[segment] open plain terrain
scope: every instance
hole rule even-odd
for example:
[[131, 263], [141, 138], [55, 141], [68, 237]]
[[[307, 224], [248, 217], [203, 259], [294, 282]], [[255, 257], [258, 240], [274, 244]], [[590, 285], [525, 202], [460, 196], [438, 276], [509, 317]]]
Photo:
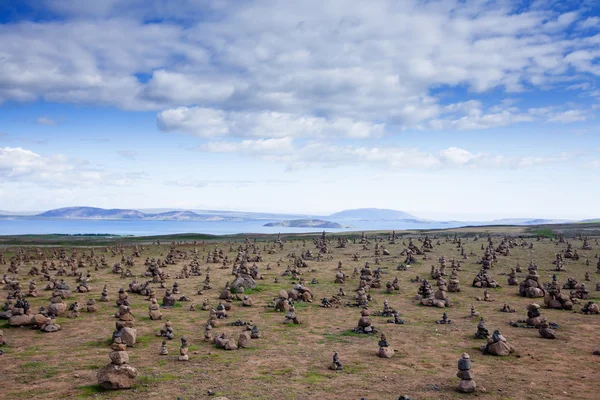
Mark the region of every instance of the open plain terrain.
[[[0, 247], [7, 263], [0, 266], [0, 273], [17, 278], [25, 295], [31, 279], [37, 282], [38, 297], [26, 297], [34, 311], [48, 306], [51, 295], [42, 276], [28, 276], [32, 266], [41, 269], [42, 261], [60, 266], [68, 259], [83, 263], [78, 271], [91, 274], [89, 293], [77, 293], [75, 276], [62, 276], [73, 291], [66, 304], [98, 299], [105, 283], [108, 287], [110, 302], [97, 302], [97, 313], [82, 312], [78, 318], [57, 317], [61, 331], [46, 334], [28, 327], [11, 327], [6, 320], [0, 320], [0, 327], [7, 343], [0, 358], [0, 369], [3, 381], [0, 398], [197, 399], [225, 396], [231, 399], [396, 399], [403, 394], [415, 399], [454, 399], [468, 397], [499, 399], [597, 399], [600, 388], [600, 357], [591, 353], [600, 346], [600, 315], [585, 315], [580, 312], [584, 299], [570, 311], [546, 309], [543, 299], [519, 297], [519, 286], [507, 286], [507, 274], [519, 264], [524, 271], [517, 274], [519, 283], [525, 279], [529, 262], [537, 264], [541, 282], [550, 283], [555, 273], [561, 286], [572, 276], [582, 283], [588, 271], [592, 280], [586, 283], [592, 301], [600, 301], [600, 292], [596, 291], [599, 246], [597, 225], [574, 226], [538, 227], [483, 227], [427, 232], [397, 232], [395, 243], [390, 243], [391, 231], [365, 232], [368, 243], [361, 243], [361, 234], [327, 234], [327, 252], [317, 259], [319, 234], [281, 235], [281, 246], [276, 235], [243, 235], [220, 237], [191, 235], [157, 238], [49, 237], [2, 237]], [[182, 294], [190, 298], [192, 302], [177, 302], [173, 309], [162, 309], [163, 321], [149, 319], [147, 297], [129, 293], [137, 339], [135, 346], [128, 349], [129, 363], [140, 372], [133, 390], [105, 391], [97, 385], [96, 372], [108, 363], [119, 288], [127, 288], [134, 279], [145, 283], [146, 259], [164, 259], [171, 251], [177, 263], [160, 267], [169, 276], [164, 285], [170, 289], [176, 280]], [[255, 306], [243, 307], [234, 299], [227, 318], [220, 320], [213, 333], [225, 333], [236, 340], [243, 328], [226, 324], [240, 319], [258, 325], [263, 337], [251, 341], [252, 348], [226, 351], [204, 340], [204, 326], [210, 314], [199, 307], [206, 298], [214, 308], [226, 283], [233, 281], [232, 264], [241, 248], [250, 256], [260, 253], [262, 261], [256, 263], [264, 279], [258, 280], [256, 289], [246, 291]], [[351, 276], [355, 267], [360, 271], [368, 261], [372, 270], [381, 269], [381, 288], [370, 288], [369, 310], [381, 312], [385, 300], [402, 315], [405, 325], [386, 324], [387, 317], [371, 316], [374, 326], [385, 334], [396, 355], [389, 360], [377, 357], [379, 335], [354, 334], [361, 308], [343, 306], [353, 301], [360, 278]], [[446, 308], [424, 307], [415, 297], [420, 284], [410, 281], [418, 275], [429, 280], [435, 288], [436, 279], [430, 279], [431, 266], [439, 267], [439, 258], [461, 261], [460, 292], [448, 293], [454, 306]], [[479, 349], [486, 341], [472, 338], [480, 318], [468, 319], [472, 305], [483, 316], [490, 331], [499, 329], [516, 351], [508, 357], [484, 356]], [[488, 291], [493, 301], [477, 301], [485, 289], [471, 287], [489, 239], [493, 248], [512, 240], [509, 256], [498, 255], [489, 272], [502, 286]], [[291, 290], [300, 279], [312, 290], [313, 302], [294, 302], [301, 325], [283, 324], [284, 314], [268, 307], [281, 290]], [[526, 306], [533, 302], [541, 304], [541, 314], [559, 325], [556, 340], [543, 340], [536, 329], [512, 328], [508, 321], [527, 318]], [[457, 361], [463, 352], [470, 353], [478, 391], [472, 395], [458, 394]], [[410, 239], [419, 248], [427, 234], [434, 248], [400, 271]], [[155, 335], [167, 319], [172, 322], [176, 339], [167, 342], [169, 355], [159, 356], [162, 338]], [[134, 278], [112, 273], [113, 265], [132, 255], [136, 247], [141, 253], [130, 270]], [[307, 249], [314, 255], [306, 258], [298, 280], [281, 274]], [[568, 243], [579, 253], [579, 260], [564, 259], [564, 272], [554, 272], [556, 255], [565, 251]], [[335, 295], [342, 286], [346, 293], [339, 306], [321, 308], [321, 298]], [[196, 257], [203, 275], [175, 279]], [[185, 334], [189, 343], [189, 362], [177, 361], [180, 339]], [[229, 260], [224, 269], [221, 263], [206, 263], [207, 256], [218, 247]], [[334, 350], [339, 353], [343, 371], [328, 370]], [[339, 261], [346, 276], [344, 285], [334, 283]], [[209, 266], [212, 288], [199, 295]], [[385, 284], [398, 276], [399, 289], [387, 294]], [[7, 272], [11, 260], [20, 254], [17, 274]], [[151, 283], [160, 304], [165, 292], [158, 283]], [[446, 312], [453, 323], [445, 326], [434, 323]], [[587, 235], [593, 250], [583, 250], [583, 235]], [[505, 303], [516, 310], [515, 314], [498, 311]], [[376, 247], [388, 249], [390, 255], [375, 255]], [[2, 303], [9, 295], [9, 287], [1, 287]], [[339, 238], [347, 239], [346, 248], [338, 248]], [[60, 250], [65, 249], [66, 259], [59, 259]], [[108, 267], [102, 267], [99, 261], [103, 255]], [[468, 259], [461, 256], [460, 240]], [[194, 311], [188, 310], [191, 303], [197, 304]], [[556, 235], [564, 234], [564, 244]]]

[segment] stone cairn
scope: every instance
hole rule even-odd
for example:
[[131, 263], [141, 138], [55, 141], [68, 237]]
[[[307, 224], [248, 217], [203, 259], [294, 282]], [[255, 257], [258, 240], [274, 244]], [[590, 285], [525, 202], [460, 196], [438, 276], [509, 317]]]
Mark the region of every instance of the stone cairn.
[[542, 284], [539, 281], [539, 277], [536, 265], [530, 264], [529, 268], [528, 266], [529, 273], [526, 278], [525, 281], [520, 284], [519, 291], [520, 295], [525, 297], [532, 298], [545, 297], [545, 291]]
[[445, 312], [444, 312], [441, 320], [437, 320], [436, 323], [439, 324], [452, 324], [453, 322], [452, 320], [448, 319], [447, 313]]
[[113, 340], [116, 340], [118, 338], [129, 347], [133, 347], [135, 345], [137, 337], [137, 331], [133, 327], [134, 318], [131, 312], [130, 307], [125, 305], [120, 305], [118, 312], [114, 315], [119, 319], [116, 323], [116, 329], [113, 335]]
[[128, 354], [126, 351], [126, 344], [117, 338], [111, 346], [112, 352], [108, 354], [112, 362], [100, 370], [97, 375], [98, 383], [101, 387], [108, 390], [127, 389], [132, 387], [138, 374], [137, 370], [133, 367], [127, 364], [129, 360]]
[[479, 273], [476, 275], [472, 284], [473, 287], [482, 288], [496, 288], [500, 286], [497, 281], [493, 279], [487, 270], [481, 269]]
[[103, 289], [101, 293], [101, 296], [99, 300], [101, 302], [109, 302], [108, 289], [106, 284], [105, 284]]
[[546, 316], [542, 316], [539, 310], [540, 306], [535, 303], [533, 303], [527, 306], [528, 313], [527, 315], [528, 317], [526, 321], [527, 326], [538, 328], [540, 327], [542, 323], [547, 322]]
[[164, 339], [162, 342], [161, 348], [160, 355], [168, 355], [167, 343]]
[[50, 304], [48, 307], [48, 313], [56, 316], [60, 316], [64, 314], [67, 310], [68, 305], [64, 302], [60, 292], [55, 290], [50, 300]]
[[474, 338], [477, 339], [488, 339], [490, 334], [488, 329], [486, 328], [484, 318], [482, 317], [479, 322], [478, 324], [476, 333], [474, 334]]
[[89, 299], [86, 304], [87, 311], [88, 313], [92, 313], [97, 311], [97, 307], [95, 299]]
[[184, 335], [181, 339], [181, 343], [178, 361], [187, 361], [189, 360], [188, 351], [188, 347], [187, 340], [185, 336]]
[[555, 339], [556, 337], [554, 330], [552, 329], [547, 321], [543, 321], [540, 325], [539, 329], [539, 333], [542, 338], [549, 339]]
[[340, 361], [338, 352], [334, 352], [331, 365], [329, 367], [330, 370], [339, 371], [339, 370], [343, 370], [343, 366]]
[[581, 312], [587, 315], [592, 314], [600, 314], [600, 306], [591, 301], [588, 301], [582, 308]]
[[467, 318], [473, 319], [476, 318], [480, 316], [480, 313], [476, 311], [474, 306], [472, 304], [471, 308], [470, 313], [471, 314], [466, 317]]
[[476, 384], [473, 378], [472, 365], [469, 353], [463, 353], [461, 358], [458, 361], [458, 370], [457, 377], [461, 379], [458, 387], [458, 391], [462, 393], [473, 393], [476, 389]]
[[378, 343], [379, 348], [378, 352], [378, 356], [381, 358], [391, 358], [395, 355], [394, 349], [390, 347], [385, 334], [382, 331], [380, 339]]
[[216, 347], [221, 349], [228, 350], [235, 350], [239, 349], [235, 341], [226, 337], [225, 333], [220, 334], [222, 335], [215, 335], [214, 340], [213, 340]]
[[422, 305], [429, 306], [436, 306], [441, 308], [448, 307], [452, 305], [450, 300], [447, 294], [447, 287], [444, 282], [439, 282], [438, 290], [434, 293], [431, 286], [427, 280], [423, 280], [418, 292], [416, 299], [420, 300]]
[[295, 309], [293, 303], [290, 303], [289, 308], [286, 313], [285, 316], [284, 323], [289, 324], [300, 324], [300, 321], [297, 316], [295, 312]]
[[498, 311], [508, 313], [512, 313], [516, 312], [516, 310], [510, 307], [508, 304], [504, 303], [502, 308]]
[[361, 312], [361, 318], [359, 319], [358, 326], [353, 330], [355, 333], [368, 334], [373, 334], [378, 332], [376, 328], [372, 324], [370, 316], [370, 312], [368, 308], [364, 308]]
[[148, 308], [149, 308], [149, 316], [151, 320], [159, 320], [163, 318], [163, 316], [160, 310], [160, 306], [155, 298], [152, 298]]
[[460, 292], [460, 283], [458, 277], [458, 270], [457, 268], [453, 268], [451, 272], [450, 279], [449, 277], [448, 290], [450, 292]]
[[495, 330], [492, 336], [488, 340], [487, 344], [481, 348], [483, 354], [488, 354], [496, 356], [507, 356], [514, 352], [514, 347], [507, 342], [506, 338], [501, 334], [500, 330]]
[[128, 306], [130, 305], [127, 292], [125, 292], [124, 288], [120, 288], [118, 294], [118, 298], [116, 302], [116, 305], [119, 306], [123, 305]]
[[175, 336], [171, 321], [166, 321], [165, 324], [156, 335], [158, 337], [164, 337], [168, 339], [169, 340], [173, 340]]
[[552, 282], [548, 288], [547, 292], [544, 298], [544, 303], [548, 308], [555, 309], [571, 310], [573, 307], [573, 303], [570, 296], [561, 293], [560, 286], [557, 280], [556, 274], [554, 274]]
[[396, 311], [393, 313], [394, 319], [389, 319], [388, 318], [387, 323], [401, 325], [405, 324], [405, 320], [401, 319], [400, 317], [400, 313]]
[[175, 305], [176, 299], [175, 297], [169, 289], [166, 289], [165, 294], [163, 298], [162, 307], [165, 308], [173, 308]]
[[508, 282], [507, 282], [509, 286], [518, 286], [519, 284], [517, 280], [517, 277], [515, 268], [511, 268], [511, 270], [509, 274], [507, 275], [508, 279]]

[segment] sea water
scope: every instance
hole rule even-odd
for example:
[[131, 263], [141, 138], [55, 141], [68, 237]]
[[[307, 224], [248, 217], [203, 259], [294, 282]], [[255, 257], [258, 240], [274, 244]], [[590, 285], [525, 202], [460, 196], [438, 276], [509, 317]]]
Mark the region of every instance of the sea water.
[[400, 221], [341, 221], [342, 226], [351, 224], [353, 228], [342, 229], [318, 228], [265, 227], [264, 224], [277, 221], [271, 220], [225, 221], [168, 221], [146, 220], [103, 220], [39, 218], [31, 217], [0, 218], [0, 235], [53, 234], [96, 234], [146, 236], [189, 233], [223, 235], [246, 233], [262, 233], [266, 234], [281, 233], [299, 233], [320, 232], [324, 230], [328, 232], [345, 232], [367, 230], [390, 230], [450, 228], [460, 226], [459, 224], [445, 223], [408, 223]]

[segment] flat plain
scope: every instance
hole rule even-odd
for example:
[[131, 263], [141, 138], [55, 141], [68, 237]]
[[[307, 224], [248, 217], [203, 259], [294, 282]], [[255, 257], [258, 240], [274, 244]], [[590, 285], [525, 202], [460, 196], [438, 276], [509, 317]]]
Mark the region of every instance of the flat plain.
[[[390, 231], [364, 232], [369, 244], [361, 244], [361, 233], [327, 234], [328, 250], [318, 261], [315, 243], [321, 234], [282, 235], [283, 246], [276, 244], [277, 235], [244, 235], [221, 237], [191, 235], [162, 238], [160, 246], [152, 238], [28, 237], [2, 238], [0, 244], [7, 263], [0, 266], [0, 273], [18, 277], [25, 294], [31, 280], [36, 280], [39, 297], [27, 297], [34, 311], [48, 306], [52, 291], [44, 291], [44, 276], [28, 276], [31, 267], [40, 269], [43, 261], [59, 263], [57, 255], [62, 248], [70, 258], [85, 262], [80, 271], [91, 274], [90, 293], [77, 293], [75, 276], [63, 276], [74, 294], [65, 302], [85, 304], [91, 298], [98, 300], [104, 284], [108, 286], [110, 303], [97, 302], [97, 313], [82, 312], [79, 318], [56, 318], [63, 330], [49, 334], [25, 327], [10, 327], [7, 320], [0, 320], [0, 328], [7, 343], [0, 358], [0, 370], [3, 381], [0, 398], [203, 399], [224, 395], [231, 399], [396, 399], [403, 394], [415, 399], [454, 399], [468, 397], [491, 399], [597, 399], [600, 388], [600, 357], [591, 353], [600, 346], [600, 315], [585, 315], [579, 312], [585, 300], [569, 311], [546, 309], [542, 300], [519, 297], [519, 286], [508, 286], [506, 274], [520, 264], [519, 282], [525, 279], [529, 262], [537, 263], [541, 282], [550, 283], [555, 273], [561, 286], [571, 276], [582, 282], [587, 271], [592, 279], [586, 283], [592, 301], [600, 301], [600, 292], [595, 291], [600, 274], [596, 273], [600, 248], [595, 231], [584, 231], [593, 250], [583, 250], [582, 230], [564, 230], [564, 243], [560, 243], [553, 228], [482, 227], [426, 232], [398, 232], [395, 244], [390, 243]], [[145, 283], [146, 259], [164, 259], [170, 251], [177, 253], [176, 264], [161, 268], [171, 277], [164, 284], [170, 289], [175, 281], [191, 302], [178, 302], [173, 309], [163, 309], [163, 321], [151, 321], [148, 315], [148, 302], [144, 296], [129, 294], [138, 339], [135, 347], [128, 349], [131, 364], [140, 372], [134, 389], [122, 391], [104, 391], [97, 385], [96, 374], [107, 362], [115, 320], [117, 293], [135, 279]], [[203, 339], [204, 326], [210, 314], [199, 307], [206, 298], [214, 308], [223, 287], [234, 279], [231, 268], [240, 248], [260, 252], [264, 260], [256, 263], [264, 280], [258, 280], [256, 289], [245, 292], [253, 299], [254, 307], [243, 307], [234, 299], [228, 316], [212, 331], [236, 338], [244, 328], [225, 325], [239, 319], [258, 325], [263, 337], [252, 341], [252, 348], [226, 351]], [[396, 355], [389, 360], [377, 357], [379, 335], [354, 334], [361, 308], [343, 306], [353, 300], [360, 279], [351, 277], [355, 267], [360, 271], [368, 261], [372, 270], [380, 267], [382, 288], [371, 288], [370, 311], [381, 311], [385, 300], [407, 321], [404, 325], [386, 324], [386, 317], [372, 316], [374, 326], [385, 334]], [[460, 292], [449, 294], [454, 306], [448, 308], [424, 307], [415, 298], [420, 283], [410, 281], [418, 275], [436, 285], [429, 273], [441, 257], [461, 262]], [[282, 289], [290, 291], [298, 280], [282, 274], [298, 255], [309, 250], [316, 257], [307, 260], [300, 276], [313, 293], [313, 303], [295, 302], [296, 312], [302, 323], [298, 325], [283, 324], [284, 314], [267, 307]], [[495, 248], [505, 239], [514, 243], [509, 256], [498, 255], [489, 272], [503, 287], [488, 290], [493, 302], [476, 301], [485, 290], [471, 286], [489, 239]], [[468, 319], [472, 305], [485, 319], [490, 331], [499, 329], [517, 351], [508, 357], [484, 356], [479, 349], [486, 341], [473, 339], [479, 319]], [[509, 320], [526, 319], [526, 306], [534, 301], [542, 305], [541, 314], [559, 325], [556, 340], [542, 340], [537, 329], [511, 328]], [[457, 361], [464, 351], [471, 355], [478, 391], [473, 395], [458, 394]], [[427, 235], [434, 248], [404, 270], [397, 269], [407, 258], [402, 254], [411, 239], [418, 247]], [[114, 264], [131, 255], [135, 246], [142, 252], [130, 269], [134, 276], [125, 278], [111, 272]], [[172, 322], [176, 338], [168, 342], [169, 356], [159, 356], [162, 338], [155, 335], [167, 319]], [[565, 272], [554, 272], [556, 253], [564, 253], [568, 242], [579, 253], [579, 260], [565, 260]], [[196, 255], [203, 275], [175, 280], [185, 265], [189, 265]], [[320, 308], [321, 298], [336, 295], [341, 286], [347, 292], [340, 307]], [[225, 269], [216, 263], [206, 264], [207, 254], [221, 248], [230, 261]], [[188, 338], [190, 361], [183, 362], [176, 360], [182, 335]], [[20, 263], [18, 274], [7, 273], [10, 260], [20, 251], [29, 259]], [[339, 353], [343, 371], [328, 370], [334, 350]], [[343, 285], [334, 283], [339, 261], [347, 277]], [[212, 289], [196, 294], [203, 286], [206, 270], [209, 265]], [[398, 276], [399, 289], [388, 295], [384, 285]], [[160, 304], [165, 291], [158, 282], [152, 284]], [[390, 256], [380, 255], [376, 264], [375, 246], [389, 250]], [[452, 325], [435, 324], [446, 311]], [[108, 268], [93, 268], [101, 256], [105, 257]], [[509, 314], [498, 311], [506, 303], [517, 311]], [[344, 249], [336, 247], [341, 236], [349, 241]], [[456, 240], [460, 239], [468, 258], [464, 260]], [[5, 300], [10, 290], [0, 287], [0, 297]], [[195, 311], [188, 310], [191, 303], [197, 304]]]

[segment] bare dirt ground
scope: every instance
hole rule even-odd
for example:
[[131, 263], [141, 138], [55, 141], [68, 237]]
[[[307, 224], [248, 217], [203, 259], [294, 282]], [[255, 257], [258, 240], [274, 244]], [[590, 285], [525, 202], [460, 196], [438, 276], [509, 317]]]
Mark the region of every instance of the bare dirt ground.
[[[431, 233], [434, 249], [406, 271], [397, 271], [410, 236], [406, 234], [394, 244], [388, 244], [388, 232], [376, 234], [392, 255], [380, 257], [380, 265], [375, 265], [375, 233], [368, 232], [370, 251], [351, 241], [347, 248], [336, 248], [335, 235], [327, 235], [331, 242], [325, 261], [307, 260], [308, 267], [302, 269], [302, 276], [314, 294], [314, 303], [295, 303], [301, 325], [283, 325], [283, 314], [266, 307], [281, 289], [292, 289], [294, 280], [280, 275], [292, 261], [286, 256], [308, 250], [318, 253], [310, 236], [287, 237], [284, 247], [269, 255], [264, 249], [274, 247], [275, 236], [263, 236], [256, 242], [265, 260], [257, 263], [264, 278], [250, 295], [256, 306], [247, 309], [234, 300], [228, 319], [213, 331], [237, 337], [242, 328], [225, 326], [226, 321], [251, 320], [261, 328], [262, 338], [252, 341], [253, 348], [234, 351], [221, 350], [203, 340], [203, 327], [210, 313], [199, 308], [206, 297], [214, 307], [226, 281], [232, 281], [231, 268], [219, 269], [219, 264], [210, 264], [212, 289], [199, 296], [196, 291], [203, 286], [204, 275], [178, 280], [182, 292], [199, 306], [192, 312], [187, 302], [161, 312], [173, 323], [176, 339], [168, 342], [169, 356], [159, 356], [162, 339], [154, 335], [165, 321], [150, 321], [145, 297], [129, 294], [139, 341], [129, 350], [130, 362], [141, 373], [134, 390], [107, 392], [97, 387], [96, 372], [109, 362], [109, 345], [114, 326], [118, 288], [127, 288], [132, 278], [122, 279], [108, 269], [83, 268], [92, 273], [92, 293], [75, 293], [75, 277], [64, 277], [74, 293], [67, 303], [99, 298], [104, 283], [108, 283], [110, 303], [98, 303], [98, 313], [82, 313], [78, 319], [57, 318], [63, 331], [47, 334], [27, 328], [9, 327], [7, 321], [0, 321], [7, 342], [0, 360], [0, 399], [82, 398], [117, 399], [209, 399], [208, 391], [234, 399], [397, 399], [402, 393], [414, 399], [453, 399], [467, 396], [488, 399], [598, 399], [600, 391], [600, 357], [591, 354], [600, 344], [600, 316], [571, 311], [549, 310], [542, 306], [542, 314], [560, 325], [556, 340], [543, 340], [536, 329], [512, 328], [508, 320], [526, 318], [526, 307], [532, 300], [518, 296], [518, 287], [506, 285], [506, 274], [519, 263], [524, 269], [518, 280], [523, 281], [530, 260], [538, 263], [541, 282], [551, 282], [556, 254], [567, 247], [549, 239], [526, 238], [535, 248], [514, 247], [509, 257], [499, 256], [490, 273], [503, 287], [489, 290], [494, 302], [475, 301], [484, 291], [470, 286], [480, 267], [481, 245], [487, 243], [485, 228], [480, 228], [480, 239], [462, 238], [466, 253], [477, 253], [462, 264], [461, 293], [449, 293], [455, 306], [444, 309], [422, 306], [414, 300], [419, 284], [410, 282], [417, 275], [429, 279], [430, 270], [441, 256], [463, 260], [450, 232]], [[381, 311], [385, 299], [407, 320], [405, 325], [386, 324], [386, 317], [372, 317], [374, 325], [385, 333], [396, 353], [393, 359], [377, 358], [379, 336], [351, 334], [360, 316], [358, 307], [319, 308], [320, 298], [334, 296], [342, 285], [347, 294], [344, 303], [354, 296], [359, 280], [348, 278], [344, 285], [334, 284], [338, 260], [347, 276], [368, 261], [373, 269], [381, 267], [384, 272], [381, 289], [371, 289], [370, 310]], [[561, 285], [571, 276], [583, 283], [586, 270], [593, 276], [591, 282], [585, 282], [594, 301], [598, 301], [596, 265], [600, 246], [591, 237], [592, 251], [583, 251], [581, 239], [567, 238], [582, 257], [579, 261], [565, 260], [566, 272], [557, 273]], [[483, 356], [479, 348], [485, 341], [473, 339], [478, 319], [467, 319], [472, 304], [486, 320], [489, 330], [499, 329], [518, 352], [508, 357]], [[163, 269], [172, 276], [166, 283], [169, 288], [182, 267], [193, 259], [192, 252], [196, 248], [203, 273], [206, 269], [205, 257], [217, 245], [234, 261], [242, 236], [234, 242], [231, 238], [176, 245], [189, 257]], [[41, 267], [42, 259], [52, 260], [55, 247], [40, 247], [44, 256], [36, 255], [36, 246], [0, 248], [8, 260], [22, 247], [33, 259], [21, 266], [18, 275], [25, 293], [32, 278], [26, 275], [32, 266]], [[470, 396], [457, 393], [456, 362], [463, 352], [471, 353], [478, 392]], [[146, 245], [132, 270], [137, 277], [144, 273], [146, 257], [164, 259], [172, 244]], [[28, 298], [34, 310], [49, 304], [50, 291], [44, 291], [45, 281], [37, 276], [39, 298]], [[177, 361], [180, 337], [186, 335], [190, 344], [190, 362]], [[503, 234], [520, 235], [523, 230], [490, 228], [495, 247], [501, 242]], [[122, 258], [103, 246], [93, 248], [97, 258], [104, 254], [110, 266]], [[333, 351], [338, 351], [345, 370], [336, 372], [328, 370]], [[385, 294], [385, 283], [398, 275], [401, 290]], [[454, 322], [451, 326], [435, 324], [444, 310]], [[505, 302], [518, 311], [512, 314], [498, 312]], [[77, 247], [77, 257], [90, 254], [90, 247]], [[153, 285], [160, 303], [165, 292], [157, 283]], [[131, 255], [133, 246], [125, 243], [125, 256]], [[0, 265], [0, 273], [6, 273], [9, 265]], [[351, 261], [354, 253], [360, 254], [360, 261]], [[417, 245], [420, 234], [410, 233]], [[0, 296], [6, 298], [8, 291], [2, 288]], [[75, 247], [67, 247], [69, 256]], [[314, 277], [319, 284], [309, 284]]]

